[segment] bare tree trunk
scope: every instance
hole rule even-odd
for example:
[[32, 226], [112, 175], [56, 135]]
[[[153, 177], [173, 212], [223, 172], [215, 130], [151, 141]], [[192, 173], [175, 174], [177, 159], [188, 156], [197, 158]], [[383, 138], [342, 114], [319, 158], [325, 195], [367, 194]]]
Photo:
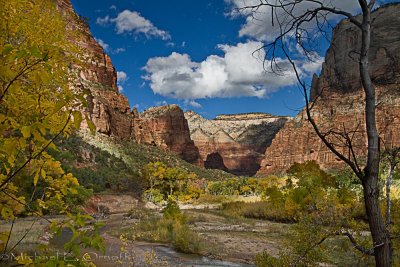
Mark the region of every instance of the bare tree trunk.
[[368, 139], [368, 146], [367, 163], [365, 169], [365, 176], [362, 182], [364, 194], [364, 199], [371, 233], [373, 242], [375, 260], [376, 266], [383, 267], [391, 266], [391, 246], [389, 234], [386, 228], [382, 215], [379, 200], [379, 187], [378, 182], [380, 154], [378, 130], [376, 124], [376, 108], [375, 89], [370, 77], [368, 64], [368, 57], [370, 44], [371, 30], [371, 13], [369, 8], [362, 5], [363, 11], [362, 34], [362, 44], [360, 58], [360, 75], [366, 98], [365, 114], [367, 135]]

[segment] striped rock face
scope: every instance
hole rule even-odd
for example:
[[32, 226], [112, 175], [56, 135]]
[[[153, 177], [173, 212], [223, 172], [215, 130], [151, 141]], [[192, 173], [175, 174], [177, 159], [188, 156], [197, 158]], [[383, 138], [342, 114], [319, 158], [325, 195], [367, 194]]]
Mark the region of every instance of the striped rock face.
[[[311, 100], [316, 102], [312, 114], [322, 131], [327, 132], [328, 130], [354, 132], [353, 143], [360, 162], [364, 160], [367, 151], [364, 112], [364, 94], [361, 86], [358, 63], [354, 58], [354, 52], [360, 48], [360, 31], [353, 26], [349, 21], [343, 20], [333, 29], [332, 42], [327, 52], [320, 76], [314, 75], [311, 91]], [[371, 45], [369, 57], [371, 79], [376, 86], [377, 100], [377, 122], [382, 144], [388, 146], [400, 146], [400, 26], [400, 3], [381, 7], [373, 13], [374, 22], [372, 28]], [[293, 163], [315, 160], [325, 168], [334, 168], [343, 166], [343, 162], [327, 149], [317, 136], [309, 123], [303, 110], [293, 120], [289, 122], [278, 132], [271, 145], [266, 151], [257, 175], [261, 176], [274, 172], [288, 169]], [[341, 143], [338, 139], [332, 136], [328, 139], [335, 144]], [[348, 155], [348, 149], [342, 148], [343, 155]]]
[[198, 148], [200, 153], [200, 164], [207, 168], [219, 169], [227, 171], [237, 175], [246, 175], [251, 176], [255, 174], [260, 167], [260, 163], [263, 157], [263, 153], [270, 144], [275, 135], [290, 118], [284, 117], [273, 116], [269, 114], [258, 113], [223, 115], [218, 116], [214, 119], [208, 120], [193, 111], [185, 112], [185, 116], [188, 121], [191, 137]]

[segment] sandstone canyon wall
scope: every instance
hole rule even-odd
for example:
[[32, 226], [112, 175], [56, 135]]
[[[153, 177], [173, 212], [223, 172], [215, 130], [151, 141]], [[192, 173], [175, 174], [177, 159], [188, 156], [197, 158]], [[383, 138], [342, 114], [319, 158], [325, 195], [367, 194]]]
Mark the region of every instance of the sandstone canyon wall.
[[[68, 22], [68, 26], [80, 33], [72, 41], [76, 43], [84, 52], [84, 66], [75, 66], [79, 68], [81, 80], [75, 86], [83, 90], [88, 90], [87, 102], [89, 107], [84, 111], [95, 125], [97, 132], [125, 140], [135, 140], [140, 143], [159, 146], [162, 149], [175, 153], [185, 160], [192, 163], [197, 163], [198, 159], [198, 150], [194, 147], [193, 142], [190, 138], [189, 130], [182, 111], [179, 107], [173, 106], [152, 109], [139, 115], [137, 110], [131, 110], [128, 99], [118, 91], [117, 84], [117, 74], [109, 56], [104, 51], [91, 34], [87, 24], [78, 17], [73, 8], [70, 0], [57, 0], [57, 6], [63, 16]], [[88, 128], [83, 122], [82, 128]]]
[[221, 115], [212, 120], [208, 120], [193, 111], [184, 113], [190, 128], [191, 137], [200, 153], [200, 164], [207, 168], [219, 169], [227, 171], [237, 175], [254, 175], [260, 167], [261, 160], [266, 149], [270, 144], [275, 135], [282, 127], [289, 118], [260, 113], [256, 113], [229, 115]]
[[[311, 91], [311, 100], [315, 100], [315, 105], [312, 111], [312, 115], [325, 134], [331, 131], [328, 137], [331, 143], [336, 144], [336, 147], [343, 146], [341, 139], [336, 133], [348, 132], [353, 140], [353, 144], [361, 162], [366, 154], [366, 141], [364, 111], [364, 96], [361, 86], [357, 62], [353, 59], [360, 43], [360, 32], [345, 19], [333, 30], [332, 43], [327, 52], [320, 76], [314, 75]], [[382, 7], [373, 13], [372, 39], [370, 53], [370, 72], [377, 91], [377, 119], [382, 145], [391, 146], [400, 146], [400, 4]], [[295, 119], [287, 123], [277, 134], [271, 145], [266, 151], [257, 175], [261, 176], [272, 172], [285, 170], [295, 162], [303, 162], [307, 160], [315, 160], [324, 167], [329, 168], [344, 165], [333, 153], [331, 153], [316, 135], [307, 120], [304, 110], [297, 115]], [[349, 151], [344, 147], [340, 149], [345, 155], [349, 155]]]
[[[70, 0], [57, 0], [58, 7], [62, 15], [68, 22], [68, 26], [78, 33], [72, 41], [76, 43], [84, 52], [84, 66], [77, 66], [80, 70], [81, 79], [76, 86], [82, 90], [87, 89], [90, 93], [87, 98], [88, 106], [87, 114], [95, 125], [98, 132], [103, 134], [116, 136], [121, 138], [128, 139], [133, 136], [132, 129], [133, 118], [131, 112], [129, 103], [126, 97], [118, 92], [117, 84], [117, 74], [109, 56], [104, 51], [91, 34], [88, 26], [78, 17], [73, 8]], [[84, 123], [83, 128], [88, 127]]]
[[190, 137], [188, 124], [181, 109], [176, 105], [166, 105], [168, 106], [155, 107], [148, 109], [139, 115], [134, 124], [136, 137], [136, 141], [139, 143], [150, 144], [173, 152], [182, 158], [191, 163], [197, 164], [199, 161], [199, 152]]

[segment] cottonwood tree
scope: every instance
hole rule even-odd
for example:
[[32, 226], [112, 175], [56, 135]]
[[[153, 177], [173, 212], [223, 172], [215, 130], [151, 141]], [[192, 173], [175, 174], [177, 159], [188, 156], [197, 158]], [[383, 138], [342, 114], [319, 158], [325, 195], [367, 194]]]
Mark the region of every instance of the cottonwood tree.
[[[84, 190], [72, 174], [64, 172], [60, 163], [47, 153], [47, 148], [55, 148], [54, 140], [60, 136], [68, 137], [74, 130], [78, 129], [83, 118], [79, 110], [85, 103], [83, 92], [75, 92], [71, 87], [71, 83], [78, 74], [73, 72], [72, 66], [79, 64], [80, 49], [71, 42], [69, 38], [77, 37], [67, 26], [66, 22], [57, 11], [55, 1], [47, 0], [36, 1], [31, 0], [0, 1], [0, 85], [0, 219], [12, 222], [9, 230], [2, 228], [0, 234], [0, 266], [5, 259], [3, 256], [14, 252], [17, 247], [29, 233], [34, 223], [19, 240], [12, 242], [14, 232], [13, 226], [20, 216], [27, 215], [40, 217], [44, 214], [60, 213], [68, 215], [68, 220], [61, 222], [50, 222], [52, 230], [57, 231], [63, 227], [67, 227], [73, 231], [72, 241], [65, 244], [66, 251], [72, 252], [72, 258], [78, 255], [80, 246], [102, 247], [101, 239], [95, 231], [77, 230], [91, 220], [89, 215], [72, 214], [79, 191]], [[32, 264], [32, 258], [20, 259], [20, 264]], [[53, 262], [54, 267], [58, 263]]]
[[[266, 62], [270, 63], [273, 70], [279, 73], [280, 69], [278, 56], [281, 52], [287, 59], [293, 69], [305, 99], [305, 111], [309, 122], [321, 140], [337, 157], [348, 165], [362, 183], [365, 206], [374, 247], [366, 249], [359, 245], [354, 246], [365, 254], [374, 255], [376, 266], [392, 266], [392, 257], [391, 238], [383, 217], [379, 201], [380, 193], [379, 187], [380, 141], [377, 127], [376, 108], [377, 104], [374, 85], [371, 80], [369, 69], [369, 51], [371, 40], [371, 26], [373, 22], [371, 14], [376, 5], [376, 0], [357, 0], [358, 4], [361, 10], [361, 14], [356, 16], [349, 11], [333, 6], [332, 1], [314, 0], [261, 0], [247, 2], [243, 0], [243, 6], [238, 7], [237, 11], [253, 16], [255, 23], [271, 23], [278, 32], [272, 41], [265, 44], [260, 50], [266, 49]], [[365, 95], [365, 125], [359, 127], [364, 127], [367, 135], [367, 150], [365, 163], [361, 164], [352, 143], [352, 136], [355, 132], [345, 131], [338, 133], [324, 131], [312, 116], [312, 111], [315, 101], [310, 102], [308, 94], [310, 85], [308, 85], [296, 64], [296, 57], [292, 52], [294, 47], [309, 59], [315, 58], [315, 50], [311, 43], [316, 35], [327, 37], [332, 17], [336, 18], [344, 18], [351, 22], [361, 33], [360, 46], [359, 51], [353, 51], [357, 56], [362, 87]], [[334, 134], [340, 137], [350, 153], [342, 153], [342, 149], [331, 141], [328, 136]], [[270, 22], [258, 22], [259, 14], [264, 12], [270, 12]], [[348, 232], [347, 235], [353, 243], [354, 238]]]

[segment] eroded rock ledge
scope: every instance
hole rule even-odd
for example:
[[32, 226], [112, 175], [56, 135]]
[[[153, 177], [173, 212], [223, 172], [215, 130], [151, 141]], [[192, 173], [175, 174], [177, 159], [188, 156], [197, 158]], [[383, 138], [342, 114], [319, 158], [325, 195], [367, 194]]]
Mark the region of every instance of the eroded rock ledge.
[[263, 113], [254, 113], [225, 115], [221, 115], [212, 120], [208, 120], [193, 111], [189, 111], [184, 113], [189, 125], [191, 138], [199, 149], [201, 164], [207, 168], [220, 169], [225, 170], [238, 175], [254, 175], [260, 167], [261, 160], [266, 149], [270, 144], [275, 135], [290, 117], [281, 117]]

